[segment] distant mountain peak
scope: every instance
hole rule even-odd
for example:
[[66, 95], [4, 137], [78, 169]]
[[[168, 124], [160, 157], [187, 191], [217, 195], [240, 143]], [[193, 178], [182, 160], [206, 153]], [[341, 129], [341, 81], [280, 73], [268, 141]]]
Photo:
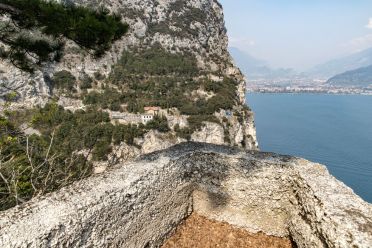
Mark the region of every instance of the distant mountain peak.
[[344, 86], [367, 87], [372, 85], [372, 65], [370, 66], [364, 67], [342, 73], [335, 76], [331, 78], [327, 81], [328, 84], [338, 86]]
[[372, 47], [362, 51], [340, 58], [329, 61], [323, 64], [318, 65], [307, 71], [307, 74], [314, 77], [330, 78], [330, 77], [349, 71], [355, 70], [359, 68], [366, 67], [372, 64]]
[[284, 68], [275, 69], [271, 68], [268, 62], [264, 60], [256, 58], [245, 51], [240, 50], [239, 48], [233, 47], [229, 47], [229, 51], [235, 62], [241, 70], [246, 76], [247, 78], [255, 80], [256, 79], [265, 79], [270, 80], [278, 78], [288, 77], [288, 78], [292, 77], [296, 74], [293, 69], [282, 69]]

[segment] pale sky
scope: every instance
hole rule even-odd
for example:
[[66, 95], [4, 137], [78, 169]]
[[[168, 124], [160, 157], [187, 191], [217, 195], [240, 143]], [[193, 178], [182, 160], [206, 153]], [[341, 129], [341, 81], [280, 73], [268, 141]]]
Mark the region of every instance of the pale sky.
[[253, 56], [267, 61], [273, 66], [291, 68], [302, 70], [323, 62], [359, 51], [367, 48], [372, 47], [372, 0], [219, 0], [224, 7], [225, 19], [231, 45], [247, 52]]

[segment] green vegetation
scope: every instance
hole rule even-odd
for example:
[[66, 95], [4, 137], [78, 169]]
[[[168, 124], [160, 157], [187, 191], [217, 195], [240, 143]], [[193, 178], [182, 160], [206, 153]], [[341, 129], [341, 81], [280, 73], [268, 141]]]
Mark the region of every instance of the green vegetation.
[[52, 85], [53, 87], [67, 92], [71, 92], [74, 91], [76, 83], [77, 82], [76, 79], [69, 71], [64, 70], [62, 71], [61, 71], [54, 73], [52, 80]]
[[[174, 54], [166, 51], [159, 46], [155, 46], [150, 49], [131, 49], [131, 52], [125, 51], [122, 57], [114, 67], [110, 76], [106, 81], [106, 85], [115, 85], [115, 88], [106, 87], [103, 92], [91, 92], [84, 97], [84, 103], [93, 105], [106, 109], [106, 108], [117, 111], [121, 110], [120, 106], [125, 104], [129, 112], [139, 113], [143, 111], [143, 106], [158, 106], [164, 109], [173, 108], [179, 109], [182, 114], [189, 115], [212, 115], [222, 109], [232, 109], [237, 101], [235, 91], [238, 84], [232, 79], [226, 78], [220, 82], [215, 82], [199, 78], [203, 78], [203, 72], [199, 70], [194, 56], [188, 53], [181, 54], [179, 53]], [[196, 99], [191, 93], [199, 89], [203, 89], [214, 94], [214, 96], [207, 100], [203, 98]]]
[[[148, 127], [141, 125], [112, 125], [107, 113], [90, 108], [85, 111], [80, 110], [73, 113], [65, 109], [53, 103], [40, 108], [23, 112], [16, 112], [6, 111], [6, 115], [0, 115], [0, 211], [26, 201], [37, 195], [51, 192], [90, 175], [92, 171], [92, 164], [88, 159], [91, 155], [93, 160], [106, 160], [108, 155], [112, 150], [112, 145], [125, 142], [133, 146], [134, 138], [140, 137], [150, 128], [155, 127], [163, 131], [167, 128], [162, 120], [158, 126], [153, 124]], [[25, 135], [18, 126], [27, 120], [34, 129], [40, 130], [41, 134]]]
[[[156, 45], [154, 48], [145, 50], [135, 49], [131, 52], [125, 51], [122, 57], [114, 67], [110, 76], [106, 81], [106, 85], [115, 85], [115, 89], [107, 87], [104, 92], [98, 93], [91, 93], [85, 96], [84, 102], [87, 104], [94, 104], [103, 108], [117, 109], [119, 105], [126, 104], [129, 112], [143, 112], [143, 106], [159, 106], [163, 108], [179, 107], [188, 102], [189, 98], [184, 94], [197, 89], [199, 84], [192, 78], [200, 74], [195, 58], [190, 54], [173, 54], [168, 52]], [[110, 99], [111, 103], [106, 103], [107, 99]]]
[[3, 95], [4, 101], [5, 101], [9, 103], [11, 102], [15, 102], [18, 98], [19, 97], [19, 93], [15, 91], [11, 91], [8, 93], [4, 96]]
[[110, 88], [106, 88], [102, 93], [94, 92], [92, 92], [86, 95], [83, 101], [84, 104], [90, 105], [94, 105], [98, 107], [100, 107], [104, 109], [109, 109], [113, 111], [120, 111], [121, 109], [121, 104], [125, 102], [125, 96], [121, 94], [117, 91], [114, 89]]
[[155, 116], [153, 120], [147, 123], [146, 128], [148, 129], [152, 129], [157, 130], [164, 133], [170, 131], [170, 129], [168, 125], [168, 121], [166, 117], [160, 116]]
[[[112, 152], [113, 145], [118, 145], [123, 142], [133, 146], [135, 137], [141, 137], [149, 130], [154, 129], [160, 132], [168, 132], [170, 129], [166, 118], [157, 116], [145, 126], [141, 124], [135, 125], [112, 124], [108, 114], [92, 107], [85, 111], [81, 110], [74, 112], [68, 111], [54, 103], [49, 103], [45, 107], [23, 111], [5, 111], [5, 115], [0, 115], [0, 210], [4, 210], [29, 200], [34, 196], [51, 192], [88, 176], [92, 174], [92, 161], [100, 161], [107, 160], [107, 156]], [[19, 127], [28, 122], [30, 127], [39, 130], [39, 134], [26, 135]]]
[[141, 124], [137, 126], [138, 125], [132, 125], [128, 124], [130, 125], [116, 125], [113, 134], [113, 141], [115, 145], [119, 145], [123, 140], [126, 144], [131, 145], [135, 145], [134, 142], [134, 138], [143, 136], [145, 132], [145, 127]]
[[[174, 54], [166, 51], [159, 46], [153, 48], [144, 50], [138, 49], [131, 49], [131, 52], [126, 51], [118, 63], [114, 67], [110, 76], [106, 81], [107, 85], [115, 85], [115, 88], [106, 87], [102, 92], [91, 92], [84, 97], [84, 104], [93, 105], [99, 108], [110, 109], [114, 111], [118, 111], [122, 110], [120, 106], [125, 105], [127, 111], [135, 113], [143, 113], [143, 106], [158, 106], [164, 109], [172, 108], [176, 108], [180, 110], [181, 114], [190, 115], [189, 119], [190, 127], [184, 129], [176, 128], [176, 132], [178, 136], [186, 139], [190, 139], [192, 133], [201, 128], [204, 122], [219, 122], [213, 114], [221, 109], [232, 109], [237, 102], [236, 92], [237, 82], [230, 78], [225, 78], [219, 82], [203, 79], [203, 72], [197, 67], [196, 60], [191, 54]], [[199, 89], [202, 89], [213, 94], [212, 98], [206, 99], [200, 97], [196, 99], [191, 93]]]
[[[91, 163], [87, 162], [85, 157], [76, 153], [67, 153], [72, 143], [65, 147], [61, 145], [62, 141], [59, 129], [48, 129], [53, 131], [49, 134], [25, 136], [21, 130], [11, 121], [11, 117], [12, 113], [8, 111], [7, 116], [0, 116], [0, 174], [1, 178], [0, 183], [0, 209], [1, 211], [24, 202], [37, 195], [51, 192], [75, 181], [90, 175], [92, 170]], [[56, 119], [58, 116], [53, 114]], [[51, 120], [48, 115], [49, 122]]]
[[[190, 77], [198, 75], [199, 73], [195, 58], [190, 54], [173, 54], [166, 51], [159, 45], [155, 45], [150, 49], [131, 49], [131, 52], [125, 51], [115, 67], [114, 66], [114, 71], [110, 76], [109, 80], [114, 84], [119, 85], [124, 82], [130, 83], [126, 80], [134, 79], [132, 80], [140, 80], [139, 75], [145, 77], [146, 75], [157, 76], [173, 75], [175, 76]], [[123, 80], [122, 76], [126, 76]]]
[[62, 56], [64, 45], [64, 41], [62, 38], [73, 41], [79, 46], [91, 52], [96, 56], [101, 56], [108, 50], [113, 42], [121, 38], [128, 31], [128, 25], [121, 22], [121, 18], [117, 15], [109, 15], [108, 11], [104, 9], [100, 9], [97, 11], [80, 6], [76, 6], [70, 2], [65, 4], [58, 3], [57, 1], [35, 0], [2, 0], [0, 7], [0, 15], [7, 14], [11, 20], [5, 20], [0, 21], [0, 27], [1, 31], [0, 40], [5, 46], [0, 46], [0, 57], [9, 60], [15, 66], [25, 71], [33, 72], [37, 66], [48, 61], [58, 61]]
[[[134, 125], [115, 125], [111, 124], [109, 116], [107, 113], [100, 111], [94, 108], [90, 108], [86, 111], [79, 110], [74, 113], [65, 110], [61, 107], [54, 104], [48, 104], [43, 108], [38, 110], [34, 115], [32, 121], [33, 127], [39, 130], [42, 130], [42, 135], [50, 135], [55, 130], [56, 138], [54, 142], [57, 146], [60, 152], [65, 151], [66, 155], [77, 151], [86, 150], [93, 151], [93, 160], [104, 160], [111, 150], [110, 149], [112, 143], [118, 144], [121, 142], [133, 143], [133, 139], [136, 137], [142, 136], [144, 132], [144, 127], [138, 127]], [[125, 134], [119, 134], [123, 131], [130, 131]]]
[[94, 81], [93, 80], [89, 75], [85, 74], [84, 74], [82, 78], [80, 79], [81, 83], [80, 85], [80, 89], [84, 90], [92, 88], [93, 86]]
[[208, 92], [213, 92], [214, 96], [207, 100], [203, 99], [199, 99], [194, 102], [189, 99], [183, 99], [183, 101], [177, 103], [176, 101], [174, 107], [178, 107], [182, 114], [189, 115], [212, 115], [217, 112], [221, 109], [232, 109], [237, 102], [236, 93], [235, 94], [237, 83], [233, 80], [226, 77], [223, 81], [219, 82], [211, 81], [207, 80], [200, 83], [204, 90]]

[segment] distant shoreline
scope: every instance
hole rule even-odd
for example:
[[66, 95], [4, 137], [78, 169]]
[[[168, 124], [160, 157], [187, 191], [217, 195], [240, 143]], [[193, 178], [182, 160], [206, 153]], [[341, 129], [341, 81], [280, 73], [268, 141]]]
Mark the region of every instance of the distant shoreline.
[[356, 89], [348, 90], [350, 89], [334, 90], [295, 90], [275, 89], [247, 89], [246, 93], [248, 94], [250, 93], [271, 94], [314, 94], [335, 95], [361, 95], [372, 96], [372, 90], [366, 90]]

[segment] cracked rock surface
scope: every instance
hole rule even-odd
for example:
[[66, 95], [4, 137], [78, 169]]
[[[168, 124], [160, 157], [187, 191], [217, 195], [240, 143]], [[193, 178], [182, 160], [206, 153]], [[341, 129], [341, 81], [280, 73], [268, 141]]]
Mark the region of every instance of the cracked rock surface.
[[76, 183], [57, 192], [36, 198], [22, 206], [0, 213], [0, 247], [159, 247], [175, 228], [188, 216], [193, 212], [212, 220], [222, 221], [253, 233], [262, 232], [269, 235], [280, 237], [291, 237], [298, 247], [371, 247], [372, 241], [372, 209], [371, 204], [366, 203], [349, 188], [329, 174], [324, 166], [298, 158], [254, 151], [248, 152], [228, 147], [198, 143], [184, 143], [160, 152], [153, 153], [142, 157], [136, 161], [119, 166], [106, 172]]

